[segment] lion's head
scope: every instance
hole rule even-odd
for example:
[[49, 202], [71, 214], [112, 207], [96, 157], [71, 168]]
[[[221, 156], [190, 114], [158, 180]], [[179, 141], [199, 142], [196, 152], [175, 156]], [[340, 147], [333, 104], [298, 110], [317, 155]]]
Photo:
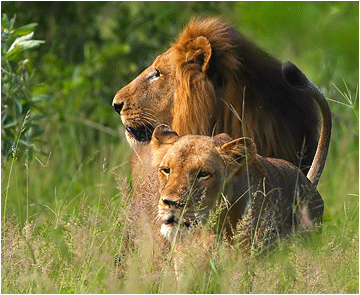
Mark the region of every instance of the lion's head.
[[151, 66], [146, 69], [140, 76], [118, 92], [114, 99], [114, 107], [121, 115], [122, 120], [126, 128], [126, 136], [130, 145], [134, 147], [139, 144], [147, 142], [151, 139], [152, 132], [159, 122], [171, 124], [173, 120], [174, 94], [173, 92], [175, 80], [174, 66], [172, 65], [171, 58], [172, 52], [168, 51], [155, 59]]
[[155, 129], [152, 140], [153, 160], [158, 169], [160, 199], [159, 203], [159, 215], [162, 222], [161, 234], [170, 241], [173, 239], [178, 229], [184, 227], [189, 227], [202, 221], [213, 207], [224, 188], [224, 184], [235, 175], [239, 175], [243, 173], [248, 165], [252, 164], [256, 154], [256, 148], [251, 139], [245, 138], [233, 140], [226, 134], [221, 134], [214, 137], [192, 135], [180, 137], [165, 125], [160, 125]]
[[[133, 81], [117, 93], [113, 102], [115, 109], [121, 114], [122, 120], [126, 128], [126, 135], [130, 145], [134, 147], [139, 144], [149, 142], [154, 128], [159, 124], [168, 124], [181, 135], [188, 134], [210, 134], [215, 121], [215, 104], [216, 100], [214, 87], [208, 75], [207, 71], [212, 53], [212, 47], [209, 40], [203, 36], [194, 37], [186, 35], [181, 37], [178, 43], [155, 59], [153, 63]], [[218, 31], [213, 34], [220, 34], [221, 26]], [[234, 60], [233, 66], [237, 63]]]
[[[281, 63], [261, 50], [242, 35], [233, 27], [218, 19], [195, 19], [188, 24], [175, 43], [169, 50], [157, 57], [149, 67], [128, 85], [118, 91], [113, 101], [114, 108], [119, 113], [126, 128], [126, 135], [131, 147], [150, 142], [153, 130], [159, 124], [167, 124], [181, 136], [187, 134], [210, 135], [224, 132], [235, 138], [246, 136], [253, 139], [260, 155], [285, 159], [308, 170], [316, 149], [319, 122], [316, 106], [308, 95], [291, 87], [283, 76]], [[300, 160], [299, 154], [301, 150], [305, 151]], [[280, 143], [277, 138], [283, 138]]]

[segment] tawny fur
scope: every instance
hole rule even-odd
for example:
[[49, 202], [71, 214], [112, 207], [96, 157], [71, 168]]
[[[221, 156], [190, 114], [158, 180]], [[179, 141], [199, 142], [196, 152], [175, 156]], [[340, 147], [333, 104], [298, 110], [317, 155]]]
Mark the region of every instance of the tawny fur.
[[120, 114], [123, 122], [127, 129], [126, 135], [130, 144], [134, 149], [131, 161], [131, 171], [134, 189], [134, 206], [139, 211], [143, 210], [149, 213], [150, 222], [156, 217], [157, 208], [153, 206], [158, 197], [158, 186], [155, 175], [156, 169], [151, 165], [152, 155], [148, 144], [153, 130], [158, 125], [163, 123], [167, 124], [180, 135], [193, 134], [211, 135], [225, 132], [235, 139], [246, 135], [254, 140], [260, 155], [285, 159], [307, 171], [315, 154], [319, 124], [317, 108], [310, 95], [289, 85], [282, 75], [282, 64], [249, 41], [233, 27], [218, 19], [193, 19], [180, 35], [177, 42], [167, 51], [156, 58], [150, 66], [134, 80], [119, 91], [114, 98], [113, 105]]
[[253, 249], [265, 246], [279, 238], [296, 230], [303, 230], [307, 231], [314, 228], [321, 222], [324, 207], [322, 198], [313, 185], [297, 167], [285, 160], [268, 158], [264, 158], [256, 154], [256, 147], [252, 140], [248, 138], [233, 140], [228, 136], [222, 134], [214, 137], [191, 135], [180, 137], [165, 125], [160, 125], [155, 129], [152, 140], [153, 158], [154, 164], [159, 167], [159, 216], [163, 223], [160, 230], [161, 235], [166, 239], [171, 242], [181, 239], [189, 229], [196, 227], [208, 218], [211, 210], [218, 210], [219, 201], [226, 199], [224, 208], [219, 214], [219, 224], [216, 228], [218, 234], [223, 234], [222, 229], [227, 232], [227, 236]]
[[[113, 103], [121, 114], [124, 124], [135, 129], [146, 126], [152, 125], [151, 129], [162, 123], [167, 124], [180, 135], [192, 134], [209, 135], [225, 132], [234, 138], [246, 136], [254, 140], [261, 155], [285, 159], [307, 171], [312, 161], [316, 149], [319, 122], [317, 108], [307, 94], [290, 87], [282, 77], [282, 64], [253, 44], [231, 26], [220, 20], [216, 19], [195, 19], [189, 23], [179, 37], [177, 42], [166, 52], [155, 59], [154, 63], [137, 78], [118, 92], [115, 97]], [[162, 75], [155, 81], [148, 81], [149, 75], [158, 69]], [[127, 134], [129, 141], [135, 146], [140, 142]], [[304, 140], [306, 147], [302, 151]], [[148, 143], [148, 139], [141, 143]]]
[[319, 106], [322, 112], [323, 122], [318, 147], [307, 178], [300, 169], [285, 160], [274, 158], [265, 158], [257, 154], [256, 146], [250, 138], [240, 138], [234, 141], [228, 134], [220, 134], [213, 137], [196, 135], [188, 135], [180, 137], [166, 125], [159, 125], [154, 131], [151, 142], [154, 166], [158, 167], [159, 191], [159, 217], [163, 221], [160, 234], [172, 243], [185, 227], [192, 227], [205, 219], [223, 196], [226, 205], [220, 217], [220, 230], [223, 223], [229, 235], [238, 230], [234, 237], [238, 242], [261, 248], [279, 237], [298, 229], [309, 230], [322, 221], [324, 203], [316, 187], [324, 167], [329, 147], [331, 134], [331, 113], [325, 98], [317, 87], [309, 81], [295, 65], [288, 63], [283, 66], [283, 75], [289, 85], [308, 94]]

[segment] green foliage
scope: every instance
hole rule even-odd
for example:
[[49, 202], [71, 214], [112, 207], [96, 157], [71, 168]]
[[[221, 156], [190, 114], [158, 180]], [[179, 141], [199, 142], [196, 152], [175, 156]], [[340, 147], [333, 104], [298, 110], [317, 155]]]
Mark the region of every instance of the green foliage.
[[15, 17], [9, 20], [8, 16], [5, 13], [2, 17], [1, 52], [2, 52], [1, 69], [1, 92], [2, 98], [1, 119], [2, 157], [4, 162], [9, 155], [15, 155], [15, 151], [19, 153], [28, 150], [31, 156], [33, 150], [39, 151], [35, 145], [35, 141], [43, 131], [40, 120], [44, 118], [43, 102], [49, 97], [45, 95], [39, 95], [33, 96], [31, 89], [34, 82], [35, 73], [30, 64], [30, 60], [25, 57], [24, 52], [37, 47], [45, 41], [32, 40], [36, 23], [30, 24], [14, 29]]

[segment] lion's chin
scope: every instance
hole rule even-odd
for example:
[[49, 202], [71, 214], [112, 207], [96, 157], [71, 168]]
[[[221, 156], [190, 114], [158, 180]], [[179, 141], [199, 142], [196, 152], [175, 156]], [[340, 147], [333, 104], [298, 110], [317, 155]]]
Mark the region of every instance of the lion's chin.
[[144, 145], [148, 143], [149, 142], [144, 142], [138, 141], [133, 137], [126, 131], [125, 130], [125, 135], [128, 143], [132, 149], [134, 149], [142, 145]]

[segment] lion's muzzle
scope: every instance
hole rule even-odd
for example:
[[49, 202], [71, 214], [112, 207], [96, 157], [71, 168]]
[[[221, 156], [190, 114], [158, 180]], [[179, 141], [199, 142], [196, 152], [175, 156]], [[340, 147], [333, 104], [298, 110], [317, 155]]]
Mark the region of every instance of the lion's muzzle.
[[[140, 123], [142, 124], [138, 126], [134, 126], [135, 125], [131, 124], [132, 126], [129, 126], [123, 116], [122, 117], [122, 119], [125, 126], [127, 135], [131, 138], [138, 142], [143, 142], [150, 141], [155, 127], [150, 124], [146, 124]], [[124, 108], [125, 103], [123, 101], [119, 102], [115, 102], [115, 98], [114, 101], [112, 105], [115, 111], [119, 114], [119, 115], [123, 115], [121, 113]]]
[[126, 130], [128, 134], [136, 140], [140, 142], [150, 141], [152, 136], [153, 130], [154, 132], [154, 127], [151, 125], [145, 125], [143, 126], [142, 126], [135, 128], [128, 126], [126, 126]]

